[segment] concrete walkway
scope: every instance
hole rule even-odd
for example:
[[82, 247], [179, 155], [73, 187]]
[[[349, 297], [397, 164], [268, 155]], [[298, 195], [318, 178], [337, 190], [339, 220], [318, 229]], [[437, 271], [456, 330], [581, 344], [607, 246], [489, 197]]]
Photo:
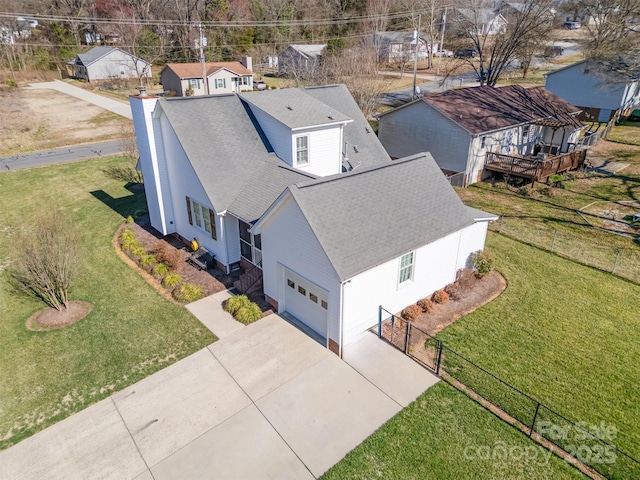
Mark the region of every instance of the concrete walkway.
[[[399, 352], [368, 333], [346, 349], [346, 363], [276, 315], [271, 315], [253, 324], [230, 331], [221, 319], [210, 318], [221, 340], [0, 453], [0, 478], [4, 479], [177, 479], [214, 479], [273, 478], [310, 479], [319, 477], [423, 391], [438, 380]], [[188, 306], [196, 315], [206, 311], [207, 301]], [[214, 309], [224, 295], [216, 294], [208, 302]]]
[[108, 98], [88, 91], [59, 80], [54, 80], [49, 82], [33, 83], [28, 87], [35, 89], [51, 89], [80, 99], [100, 107], [127, 118], [132, 119], [132, 114], [128, 102]]
[[229, 314], [223, 310], [223, 303], [229, 298], [234, 296], [227, 290], [209, 296], [187, 305], [186, 308], [195, 316], [213, 333], [220, 339], [225, 338], [234, 332], [245, 327], [243, 324], [237, 321]]

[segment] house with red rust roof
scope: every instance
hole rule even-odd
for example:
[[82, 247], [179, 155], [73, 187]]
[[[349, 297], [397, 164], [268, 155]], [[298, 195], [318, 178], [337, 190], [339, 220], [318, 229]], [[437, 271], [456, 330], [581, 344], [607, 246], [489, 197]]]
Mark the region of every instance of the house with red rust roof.
[[227, 94], [253, 90], [253, 82], [252, 61], [251, 57], [242, 57], [242, 61], [226, 62], [205, 62], [203, 76], [203, 65], [199, 63], [171, 63], [166, 65], [160, 73], [160, 77], [164, 92], [175, 92], [176, 96], [194, 96]]

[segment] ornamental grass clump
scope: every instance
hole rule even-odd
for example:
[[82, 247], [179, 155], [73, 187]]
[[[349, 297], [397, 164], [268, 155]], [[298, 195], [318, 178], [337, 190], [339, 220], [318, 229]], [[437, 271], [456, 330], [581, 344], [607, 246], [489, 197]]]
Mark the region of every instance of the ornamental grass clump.
[[259, 320], [262, 316], [262, 311], [259, 305], [251, 301], [248, 305], [244, 306], [237, 310], [234, 316], [236, 320], [246, 325]]
[[169, 273], [169, 268], [166, 264], [162, 263], [158, 263], [153, 267], [152, 272], [152, 274], [159, 277], [162, 277]]
[[175, 300], [182, 303], [190, 303], [200, 299], [204, 297], [204, 290], [202, 286], [196, 284], [190, 283], [179, 284], [172, 292], [172, 295]]
[[247, 306], [251, 303], [249, 299], [246, 295], [238, 295], [230, 298], [225, 302], [224, 306], [224, 310], [234, 316], [239, 309]]
[[171, 288], [175, 287], [182, 282], [182, 278], [179, 274], [175, 273], [170, 273], [163, 278], [162, 282], [162, 286], [166, 288]]

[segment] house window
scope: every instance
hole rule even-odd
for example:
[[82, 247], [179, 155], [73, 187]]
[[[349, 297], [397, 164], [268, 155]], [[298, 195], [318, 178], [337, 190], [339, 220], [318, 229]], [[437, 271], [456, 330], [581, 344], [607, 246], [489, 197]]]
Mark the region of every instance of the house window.
[[220, 78], [222, 79], [214, 79], [214, 85], [216, 89], [219, 88], [226, 88], [226, 79], [224, 78]]
[[309, 162], [309, 149], [308, 145], [309, 141], [309, 136], [301, 136], [296, 138], [296, 165], [300, 166], [301, 165], [307, 165]]
[[299, 285], [298, 288], [298, 292], [303, 295], [306, 296], [306, 289], [303, 287]]
[[290, 288], [294, 289], [295, 287], [295, 282], [291, 281], [293, 280], [287, 279], [287, 283]]
[[328, 305], [326, 301], [322, 300], [321, 301], [321, 307], [326, 310], [328, 309]]
[[312, 302], [317, 303], [318, 301], [318, 297], [314, 294], [310, 292], [309, 294], [309, 298]]
[[188, 87], [191, 89], [200, 89], [200, 79], [189, 79], [188, 82]]
[[402, 256], [400, 260], [400, 266], [398, 284], [401, 285], [412, 280], [414, 256], [414, 252], [410, 252]]
[[217, 235], [215, 221], [215, 215], [214, 211], [204, 206], [200, 203], [187, 197], [187, 210], [189, 223], [205, 231], [215, 240], [217, 239]]
[[482, 136], [484, 137], [481, 137], [481, 148], [486, 148], [486, 136]]

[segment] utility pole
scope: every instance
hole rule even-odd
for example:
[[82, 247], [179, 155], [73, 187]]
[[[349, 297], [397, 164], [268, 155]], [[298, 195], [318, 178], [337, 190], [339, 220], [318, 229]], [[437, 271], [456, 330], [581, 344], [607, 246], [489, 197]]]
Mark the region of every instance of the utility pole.
[[442, 25], [440, 43], [439, 47], [440, 53], [437, 66], [436, 75], [440, 75], [440, 65], [443, 52], [443, 42], [445, 30], [446, 18], [447, 10], [447, 6], [445, 6], [445, 9], [443, 13], [442, 20]]
[[414, 36], [415, 40], [415, 55], [414, 62], [413, 83], [412, 100], [415, 100], [416, 96], [416, 83], [417, 73], [418, 53], [420, 41], [421, 16], [419, 13], [418, 22], [418, 27], [416, 31]]
[[206, 42], [206, 38], [204, 37], [203, 26], [201, 22], [198, 27], [199, 35], [199, 60], [201, 64], [205, 95], [209, 95], [209, 91], [208, 80], [206, 74], [206, 66], [204, 49]]

